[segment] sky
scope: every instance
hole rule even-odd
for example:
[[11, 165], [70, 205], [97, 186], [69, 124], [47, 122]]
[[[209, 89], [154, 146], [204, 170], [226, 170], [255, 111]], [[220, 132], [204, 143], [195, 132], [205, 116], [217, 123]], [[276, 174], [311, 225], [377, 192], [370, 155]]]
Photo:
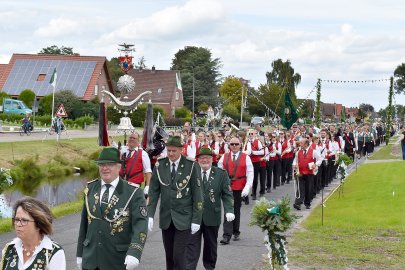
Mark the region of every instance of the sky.
[[[0, 64], [8, 63], [13, 53], [38, 53], [41, 49], [52, 45], [72, 47], [74, 52], [84, 55], [106, 56], [108, 59], [119, 56], [117, 44], [124, 43], [135, 44], [134, 60], [144, 56], [148, 67], [155, 65], [156, 69], [169, 69], [175, 53], [186, 46], [197, 46], [207, 48], [212, 52], [213, 58], [219, 58], [222, 64], [220, 71], [223, 78], [232, 75], [250, 80], [250, 85], [256, 87], [266, 83], [265, 73], [271, 70], [271, 63], [276, 59], [290, 60], [295, 71], [301, 75], [302, 80], [297, 89], [298, 98], [316, 98], [314, 89], [318, 78], [322, 79], [322, 102], [339, 103], [351, 108], [362, 103], [372, 104], [377, 111], [388, 104], [389, 79], [398, 65], [405, 62], [405, 2], [396, 0], [372, 0], [342, 1], [309, 0], [305, 1], [279, 0], [125, 0], [118, 1], [102, 0], [71, 0], [67, 1], [55, 0], [0, 0]], [[405, 95], [395, 95], [396, 104], [405, 104]], [[326, 81], [367, 81], [367, 83], [336, 83]], [[372, 84], [370, 80], [383, 80]]]

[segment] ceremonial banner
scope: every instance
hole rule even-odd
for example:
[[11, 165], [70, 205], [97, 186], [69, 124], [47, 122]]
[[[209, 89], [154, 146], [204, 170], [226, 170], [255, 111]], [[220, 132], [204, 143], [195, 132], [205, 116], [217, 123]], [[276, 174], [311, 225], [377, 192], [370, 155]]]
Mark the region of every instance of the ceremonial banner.
[[345, 107], [343, 105], [341, 113], [341, 122], [343, 122], [344, 123], [346, 119], [345, 111]]
[[53, 72], [52, 76], [49, 83], [53, 86], [54, 89], [56, 86], [56, 82], [57, 76], [56, 67]]
[[293, 124], [297, 121], [298, 117], [296, 110], [292, 102], [289, 94], [287, 90], [284, 97], [284, 106], [282, 111], [281, 124], [288, 129], [290, 129]]
[[108, 135], [106, 122], [106, 115], [105, 104], [104, 102], [100, 102], [99, 119], [99, 136], [98, 140], [99, 142], [99, 146], [109, 146]]

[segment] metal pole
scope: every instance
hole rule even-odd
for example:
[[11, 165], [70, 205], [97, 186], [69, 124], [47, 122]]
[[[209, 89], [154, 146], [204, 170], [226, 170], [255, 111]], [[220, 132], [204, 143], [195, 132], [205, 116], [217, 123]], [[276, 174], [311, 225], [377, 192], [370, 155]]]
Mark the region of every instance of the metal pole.
[[56, 85], [55, 86], [54, 88], [53, 86], [52, 101], [52, 106], [51, 121], [51, 129], [52, 127], [53, 118], [54, 112], [54, 97]]
[[194, 114], [195, 106], [194, 108], [195, 104], [195, 82], [194, 71], [194, 67], [192, 67], [193, 76], [192, 89], [192, 125], [194, 128], [195, 122], [195, 116], [194, 118], [195, 112]]
[[243, 83], [242, 85], [241, 90], [241, 112], [240, 121], [239, 128], [243, 127], [242, 126], [243, 117], [242, 119], [243, 116], [243, 104], [244, 106], [243, 101], [243, 89], [244, 91], [243, 87]]
[[324, 223], [324, 199], [323, 192], [324, 188], [322, 188], [321, 191], [321, 196], [322, 210], [322, 226]]

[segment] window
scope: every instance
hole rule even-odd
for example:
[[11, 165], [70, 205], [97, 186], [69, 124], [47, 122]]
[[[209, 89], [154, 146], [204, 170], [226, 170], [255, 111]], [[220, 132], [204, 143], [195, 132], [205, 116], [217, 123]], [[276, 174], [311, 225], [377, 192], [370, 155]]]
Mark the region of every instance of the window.
[[37, 81], [44, 81], [46, 76], [46, 74], [39, 74], [37, 78]]
[[162, 91], [162, 88], [158, 88], [157, 91], [159, 95]]
[[94, 88], [94, 95], [97, 96], [98, 94], [98, 84], [96, 84]]
[[176, 92], [176, 100], [179, 100], [179, 92]]

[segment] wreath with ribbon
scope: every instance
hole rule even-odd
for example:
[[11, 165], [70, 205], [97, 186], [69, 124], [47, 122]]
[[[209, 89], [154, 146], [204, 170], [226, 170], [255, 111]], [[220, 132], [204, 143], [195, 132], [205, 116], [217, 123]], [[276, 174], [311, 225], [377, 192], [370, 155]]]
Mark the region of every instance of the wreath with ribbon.
[[288, 270], [288, 262], [286, 244], [287, 243], [285, 233], [291, 226], [294, 221], [299, 217], [291, 212], [290, 199], [285, 197], [284, 197], [277, 202], [273, 201], [269, 201], [263, 198], [256, 202], [256, 203], [252, 210], [250, 226], [256, 225], [262, 229], [262, 231], [266, 231], [267, 234], [264, 238], [264, 243], [268, 251], [268, 257], [270, 266], [274, 269], [276, 264], [282, 266], [286, 270]]

